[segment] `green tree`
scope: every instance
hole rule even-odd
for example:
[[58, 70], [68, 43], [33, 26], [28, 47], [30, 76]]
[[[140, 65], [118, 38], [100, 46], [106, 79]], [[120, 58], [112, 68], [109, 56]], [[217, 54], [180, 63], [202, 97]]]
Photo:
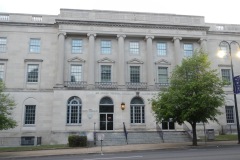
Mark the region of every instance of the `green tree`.
[[11, 114], [12, 116], [12, 110], [13, 110], [15, 105], [16, 105], [14, 101], [9, 95], [9, 94], [4, 93], [5, 86], [3, 82], [0, 79], [0, 130], [5, 130], [16, 127], [17, 125], [16, 121], [12, 119]]
[[211, 64], [206, 53], [200, 50], [194, 52], [193, 56], [182, 60], [182, 64], [177, 66], [174, 70], [170, 79], [170, 83], [169, 87], [165, 90], [161, 92], [155, 97], [151, 101], [153, 110], [157, 121], [160, 122], [163, 120], [167, 120], [171, 119], [179, 124], [183, 124], [186, 120], [192, 127], [193, 138], [192, 145], [196, 146], [197, 144], [196, 123], [202, 122], [206, 123], [210, 120], [217, 121], [216, 116], [222, 113], [217, 109], [224, 104], [224, 93], [223, 89], [224, 83], [219, 77], [217, 70], [211, 69]]

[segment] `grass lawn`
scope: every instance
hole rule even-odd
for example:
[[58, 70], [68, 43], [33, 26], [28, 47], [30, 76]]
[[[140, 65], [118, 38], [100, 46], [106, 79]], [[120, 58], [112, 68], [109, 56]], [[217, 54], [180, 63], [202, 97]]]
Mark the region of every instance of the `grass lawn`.
[[[228, 134], [224, 135], [215, 135], [215, 139], [213, 140], [218, 141], [231, 141], [238, 140], [238, 139], [237, 135], [231, 134]], [[205, 137], [204, 136], [200, 136], [200, 141], [205, 141]], [[206, 139], [207, 141], [207, 136]]]
[[66, 149], [71, 148], [67, 145], [42, 145], [40, 146], [28, 146], [12, 147], [0, 147], [0, 152], [4, 152], [19, 151], [26, 151], [41, 150], [57, 149]]

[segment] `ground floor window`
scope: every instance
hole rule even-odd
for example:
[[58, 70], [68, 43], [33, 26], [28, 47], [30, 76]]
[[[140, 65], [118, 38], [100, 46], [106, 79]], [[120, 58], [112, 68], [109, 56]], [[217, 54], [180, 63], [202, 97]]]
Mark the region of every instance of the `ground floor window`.
[[78, 97], [74, 96], [70, 98], [69, 98], [67, 106], [67, 124], [79, 124], [81, 123], [82, 111], [82, 106], [81, 99]]
[[225, 106], [226, 116], [226, 122], [229, 124], [233, 124], [234, 122], [234, 113], [233, 106]]
[[145, 123], [145, 106], [143, 101], [140, 97], [136, 97], [132, 99], [130, 106], [130, 111], [131, 123], [134, 124]]
[[34, 105], [26, 105], [25, 108], [25, 119], [24, 124], [27, 125], [31, 125], [35, 124], [36, 109], [36, 106]]
[[175, 128], [175, 126], [174, 122], [168, 121], [162, 121], [162, 129], [165, 130], [174, 130]]

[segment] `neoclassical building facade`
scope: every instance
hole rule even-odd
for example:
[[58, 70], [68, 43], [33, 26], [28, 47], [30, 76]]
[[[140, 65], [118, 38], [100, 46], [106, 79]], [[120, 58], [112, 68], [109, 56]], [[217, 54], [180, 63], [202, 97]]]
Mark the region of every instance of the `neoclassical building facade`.
[[[59, 15], [41, 15], [6, 13], [0, 13], [0, 78], [6, 85], [6, 90], [16, 101], [16, 106], [13, 115], [18, 124], [16, 128], [0, 132], [1, 137], [42, 137], [42, 144], [56, 144], [67, 143], [67, 137], [71, 134], [86, 134], [89, 140], [93, 139], [93, 132], [123, 132], [123, 122], [127, 131], [156, 131], [156, 124], [149, 100], [160, 91], [162, 87], [167, 87], [171, 73], [175, 66], [181, 63], [183, 58], [191, 56], [196, 49], [202, 48], [207, 52], [212, 63], [212, 68], [217, 69], [220, 77], [231, 82], [231, 68], [229, 56], [222, 58], [217, 57], [220, 42], [224, 40], [240, 42], [240, 25], [218, 24], [205, 23], [203, 16], [185, 16], [181, 15], [114, 11], [61, 9]], [[215, 133], [226, 132], [236, 132], [236, 121], [232, 83], [224, 88], [226, 95], [225, 105], [220, 107], [222, 114], [218, 117], [219, 123], [210, 123], [205, 125], [206, 128], [215, 129]], [[184, 127], [169, 121], [159, 125], [162, 130], [171, 132], [184, 130]], [[240, 74], [240, 60], [234, 55], [239, 47], [238, 45], [231, 45], [232, 55], [235, 76]], [[220, 46], [228, 52], [230, 48], [226, 45]], [[198, 124], [199, 131], [203, 129], [203, 124]]]

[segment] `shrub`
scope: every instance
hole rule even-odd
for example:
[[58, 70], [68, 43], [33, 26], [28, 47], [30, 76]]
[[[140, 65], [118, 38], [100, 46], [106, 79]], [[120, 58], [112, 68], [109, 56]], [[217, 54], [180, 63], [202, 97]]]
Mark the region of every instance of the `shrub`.
[[86, 147], [87, 145], [87, 136], [72, 135], [68, 137], [69, 148], [70, 147]]

